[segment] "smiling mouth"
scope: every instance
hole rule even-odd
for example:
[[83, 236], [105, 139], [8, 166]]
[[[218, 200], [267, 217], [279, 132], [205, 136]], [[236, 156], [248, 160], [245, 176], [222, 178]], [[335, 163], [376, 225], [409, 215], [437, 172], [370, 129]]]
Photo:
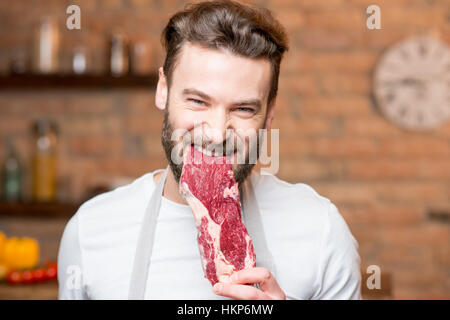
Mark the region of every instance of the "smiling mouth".
[[198, 152], [209, 157], [221, 157], [234, 158], [234, 157], [236, 154], [237, 150], [234, 150], [231, 152], [226, 153], [227, 150], [220, 152], [220, 150], [210, 150], [206, 149], [194, 144], [191, 144], [191, 148], [192, 148]]

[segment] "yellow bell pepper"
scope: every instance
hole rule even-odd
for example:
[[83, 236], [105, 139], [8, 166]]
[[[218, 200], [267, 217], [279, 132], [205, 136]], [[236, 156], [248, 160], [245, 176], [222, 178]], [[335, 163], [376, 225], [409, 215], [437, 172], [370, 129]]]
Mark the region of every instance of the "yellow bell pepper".
[[34, 268], [37, 264], [39, 260], [39, 246], [38, 242], [34, 239], [26, 237], [20, 238], [15, 237], [11, 237], [5, 241], [3, 250], [2, 259], [4, 264], [13, 269], [23, 269]]
[[9, 271], [9, 267], [5, 264], [1, 262], [0, 263], [0, 281], [5, 280]]
[[0, 231], [0, 262], [4, 261], [3, 260], [3, 256], [4, 246], [6, 241], [6, 237], [4, 233]]

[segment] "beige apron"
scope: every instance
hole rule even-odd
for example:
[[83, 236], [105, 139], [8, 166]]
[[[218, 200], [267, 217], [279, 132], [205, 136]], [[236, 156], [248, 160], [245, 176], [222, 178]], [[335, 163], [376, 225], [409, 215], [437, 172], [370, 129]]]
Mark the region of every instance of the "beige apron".
[[[155, 235], [156, 225], [160, 209], [162, 194], [169, 167], [167, 167], [155, 188], [145, 212], [141, 227], [137, 245], [131, 277], [129, 291], [129, 300], [144, 300], [147, 281]], [[272, 257], [268, 249], [264, 233], [260, 214], [250, 177], [244, 182], [242, 199], [243, 207], [243, 221], [252, 239], [256, 256], [256, 266], [268, 268], [275, 277], [276, 272]]]

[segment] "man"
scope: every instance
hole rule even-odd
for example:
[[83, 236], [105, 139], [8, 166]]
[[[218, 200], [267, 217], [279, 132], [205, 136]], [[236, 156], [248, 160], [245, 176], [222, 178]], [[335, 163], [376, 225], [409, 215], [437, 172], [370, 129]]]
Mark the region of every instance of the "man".
[[[290, 184], [272, 175], [263, 175], [250, 163], [232, 165], [235, 178], [241, 184], [249, 178], [254, 188], [269, 251], [273, 257], [276, 272], [260, 266], [236, 272], [232, 282], [213, 287], [204, 276], [197, 244], [197, 232], [191, 209], [179, 193], [179, 181], [183, 164], [174, 162], [173, 151], [178, 141], [173, 141], [173, 134], [176, 129], [184, 130], [198, 148], [223, 145], [230, 139], [226, 132], [231, 129], [236, 139], [244, 142], [245, 158], [255, 146], [239, 134], [238, 130], [270, 129], [274, 117], [280, 64], [283, 54], [288, 48], [285, 31], [268, 10], [255, 8], [229, 1], [197, 3], [174, 15], [164, 30], [162, 39], [167, 52], [164, 66], [160, 68], [155, 100], [156, 106], [165, 112], [162, 143], [170, 168], [164, 185], [145, 292], [146, 299], [360, 299], [360, 259], [357, 251], [358, 245], [336, 207], [306, 184]], [[68, 223], [63, 235], [58, 256], [59, 267], [58, 274], [60, 299], [127, 299], [141, 224], [149, 200], [163, 173], [162, 169], [141, 176], [130, 184], [95, 197], [84, 203]], [[200, 129], [202, 139], [200, 143], [195, 140], [194, 129]]]

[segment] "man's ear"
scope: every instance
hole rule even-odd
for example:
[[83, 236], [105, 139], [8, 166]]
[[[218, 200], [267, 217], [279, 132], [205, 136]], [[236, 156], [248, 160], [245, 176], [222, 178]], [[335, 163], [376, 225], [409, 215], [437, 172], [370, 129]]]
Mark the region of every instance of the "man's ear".
[[274, 97], [268, 106], [267, 113], [266, 123], [265, 130], [266, 128], [269, 132], [271, 129], [271, 125], [274, 118], [274, 113], [276, 102], [276, 97]]
[[159, 74], [159, 79], [157, 85], [155, 96], [155, 103], [157, 108], [163, 111], [166, 107], [167, 98], [168, 90], [167, 83], [167, 79], [165, 75], [162, 67], [158, 68]]

